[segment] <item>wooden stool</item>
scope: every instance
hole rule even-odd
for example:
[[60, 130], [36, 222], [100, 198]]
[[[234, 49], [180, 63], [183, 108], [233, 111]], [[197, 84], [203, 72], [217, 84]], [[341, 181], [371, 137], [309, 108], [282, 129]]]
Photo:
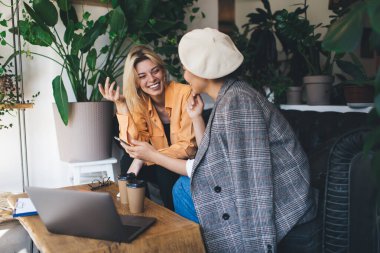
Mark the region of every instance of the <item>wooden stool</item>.
[[117, 159], [112, 157], [108, 159], [88, 162], [69, 163], [69, 167], [71, 168], [73, 175], [73, 180], [72, 178], [73, 185], [79, 185], [85, 183], [91, 183], [92, 180], [81, 180], [81, 174], [84, 173], [104, 172], [106, 173], [105, 177], [110, 177], [110, 180], [115, 181], [114, 173], [112, 164], [117, 162]]

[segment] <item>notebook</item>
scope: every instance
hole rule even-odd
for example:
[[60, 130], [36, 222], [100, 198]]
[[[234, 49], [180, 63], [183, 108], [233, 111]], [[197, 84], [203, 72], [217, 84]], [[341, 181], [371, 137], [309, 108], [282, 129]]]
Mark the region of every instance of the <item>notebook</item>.
[[133, 216], [121, 216], [118, 214], [110, 194], [103, 192], [90, 192], [60, 189], [54, 189], [34, 187], [27, 187], [26, 190], [36, 209], [42, 221], [51, 233], [84, 237], [119, 242], [130, 242], [152, 225], [157, 220], [153, 217]]
[[13, 213], [13, 217], [22, 217], [26, 216], [37, 215], [37, 212], [33, 204], [29, 198], [19, 198], [16, 203], [15, 209], [14, 209]]

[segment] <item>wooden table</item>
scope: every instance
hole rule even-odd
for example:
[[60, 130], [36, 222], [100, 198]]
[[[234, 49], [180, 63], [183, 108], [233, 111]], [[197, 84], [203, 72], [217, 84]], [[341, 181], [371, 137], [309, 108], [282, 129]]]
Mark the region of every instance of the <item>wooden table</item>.
[[[156, 223], [142, 234], [137, 237], [132, 243], [122, 243], [78, 237], [54, 234], [48, 231], [39, 216], [19, 217], [20, 222], [29, 234], [37, 248], [43, 253], [80, 252], [163, 252], [167, 253], [172, 252], [205, 252], [204, 246], [199, 225], [182, 217], [171, 211], [145, 198], [145, 208], [144, 213], [135, 215], [157, 217]], [[117, 185], [113, 184], [97, 191], [103, 191], [110, 192], [113, 198], [116, 208], [121, 215], [125, 215], [130, 214], [127, 205], [123, 205], [115, 198], [118, 191]], [[27, 193], [9, 196], [8, 201], [13, 208], [18, 198], [27, 196]], [[89, 191], [89, 186], [85, 185], [68, 187], [66, 188], [69, 189]]]

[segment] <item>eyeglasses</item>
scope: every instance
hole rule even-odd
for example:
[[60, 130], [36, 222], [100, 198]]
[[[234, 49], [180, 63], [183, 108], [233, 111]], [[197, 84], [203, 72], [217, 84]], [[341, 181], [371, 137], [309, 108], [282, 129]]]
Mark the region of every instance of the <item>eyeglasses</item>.
[[94, 191], [100, 189], [100, 188], [108, 186], [112, 184], [112, 181], [110, 181], [110, 177], [106, 178], [104, 178], [101, 180], [97, 179], [93, 180], [91, 184], [88, 184], [90, 188], [91, 191]]

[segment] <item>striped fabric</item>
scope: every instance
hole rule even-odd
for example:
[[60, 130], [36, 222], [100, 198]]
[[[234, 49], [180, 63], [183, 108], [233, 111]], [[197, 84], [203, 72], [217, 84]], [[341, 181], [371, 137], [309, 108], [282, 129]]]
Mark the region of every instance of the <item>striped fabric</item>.
[[315, 207], [309, 180], [309, 165], [305, 154], [287, 122], [274, 106], [245, 82], [230, 79], [225, 82], [219, 93], [209, 120], [205, 133], [195, 159], [191, 179], [192, 195], [196, 210], [202, 229], [206, 246], [209, 252], [275, 252], [277, 243], [282, 239], [293, 226], [313, 218], [315, 214]]

